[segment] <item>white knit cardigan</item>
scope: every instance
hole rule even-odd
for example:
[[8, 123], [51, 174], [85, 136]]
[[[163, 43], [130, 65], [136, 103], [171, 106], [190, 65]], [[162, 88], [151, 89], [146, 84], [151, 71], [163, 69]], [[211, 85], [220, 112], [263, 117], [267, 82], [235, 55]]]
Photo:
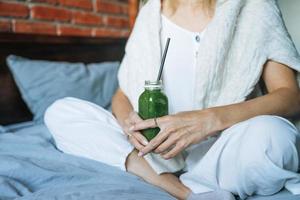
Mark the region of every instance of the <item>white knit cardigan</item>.
[[[194, 109], [200, 109], [242, 102], [253, 92], [262, 74], [263, 67], [267, 60], [272, 60], [284, 64], [297, 71], [300, 71], [300, 57], [287, 31], [281, 16], [281, 13], [275, 0], [217, 0], [215, 16], [207, 27], [206, 32], [202, 40], [197, 60], [195, 88], [193, 100], [194, 104]], [[128, 97], [136, 111], [138, 107], [138, 97], [142, 93], [145, 80], [155, 80], [158, 73], [162, 51], [162, 47], [160, 35], [161, 29], [161, 0], [150, 0], [140, 11], [133, 30], [126, 46], [126, 52], [118, 74], [118, 78], [120, 87]]]

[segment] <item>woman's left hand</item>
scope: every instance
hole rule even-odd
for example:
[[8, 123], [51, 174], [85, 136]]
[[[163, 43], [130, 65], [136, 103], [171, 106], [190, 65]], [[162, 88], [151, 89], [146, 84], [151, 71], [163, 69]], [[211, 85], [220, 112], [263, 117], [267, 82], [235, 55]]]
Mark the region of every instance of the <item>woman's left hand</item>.
[[209, 136], [215, 135], [217, 131], [218, 133], [219, 121], [215, 113], [209, 109], [197, 111], [182, 112], [174, 115], [170, 115], [158, 118], [156, 120], [157, 123], [155, 123], [155, 119], [150, 119], [142, 121], [136, 124], [129, 129], [135, 131], [139, 131], [145, 129], [159, 127], [160, 131], [157, 136], [150, 141], [144, 148], [139, 151], [139, 156], [147, 155], [146, 154], [153, 151], [162, 155], [163, 158], [168, 159], [175, 157], [179, 153], [190, 145], [198, 143], [204, 140]]

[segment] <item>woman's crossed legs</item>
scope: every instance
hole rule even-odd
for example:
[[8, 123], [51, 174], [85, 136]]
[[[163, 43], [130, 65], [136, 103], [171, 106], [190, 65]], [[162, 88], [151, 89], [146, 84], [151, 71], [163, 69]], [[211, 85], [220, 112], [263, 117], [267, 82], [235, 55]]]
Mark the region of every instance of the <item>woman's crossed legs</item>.
[[[276, 192], [282, 188], [286, 184], [286, 180], [295, 178], [295, 174], [290, 171], [297, 171], [298, 163], [297, 152], [295, 149], [295, 143], [297, 131], [290, 123], [281, 118], [273, 116], [260, 116], [238, 124], [224, 131], [222, 135], [214, 144], [202, 159], [198, 157], [197, 149], [201, 149], [201, 144], [196, 146], [186, 158], [188, 171], [180, 177], [181, 181], [175, 176], [167, 173], [158, 175], [147, 162], [144, 158], [138, 156], [134, 148], [128, 141], [114, 117], [109, 112], [98, 106], [92, 103], [78, 99], [72, 98], [65, 98], [57, 101], [47, 109], [45, 116], [45, 122], [53, 136], [59, 149], [67, 153], [92, 159], [120, 168], [136, 175], [142, 178], [146, 181], [162, 188], [174, 196], [180, 199], [186, 199], [192, 191], [196, 193], [203, 193], [215, 190], [223, 189], [239, 195], [243, 198], [254, 193], [265, 194], [271, 194]], [[229, 199], [229, 197], [216, 198], [216, 194], [226, 196], [226, 194], [221, 192], [220, 194], [216, 193], [211, 199]], [[209, 199], [210, 196], [203, 198], [191, 195], [190, 198], [199, 199]], [[280, 171], [282, 175], [275, 178], [272, 174]], [[258, 175], [269, 175], [266, 177], [261, 177]]]

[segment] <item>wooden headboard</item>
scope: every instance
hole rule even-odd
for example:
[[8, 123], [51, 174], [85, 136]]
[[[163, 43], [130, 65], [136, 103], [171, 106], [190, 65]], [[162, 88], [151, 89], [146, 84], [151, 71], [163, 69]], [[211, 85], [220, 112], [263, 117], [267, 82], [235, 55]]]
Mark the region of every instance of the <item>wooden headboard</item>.
[[36, 35], [16, 34], [12, 34], [0, 33], [0, 124], [3, 125], [32, 120], [32, 115], [22, 99], [10, 72], [6, 64], [6, 57], [11, 54], [22, 56], [33, 59], [40, 59], [56, 61], [82, 62], [86, 63], [121, 60], [123, 56], [125, 47], [126, 39], [91, 38], [73, 37], [64, 37]]

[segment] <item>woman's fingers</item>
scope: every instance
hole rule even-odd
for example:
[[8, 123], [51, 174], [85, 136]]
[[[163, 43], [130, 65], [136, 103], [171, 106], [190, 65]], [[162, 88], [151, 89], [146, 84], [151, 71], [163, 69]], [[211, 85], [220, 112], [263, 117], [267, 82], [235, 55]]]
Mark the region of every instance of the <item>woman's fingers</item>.
[[168, 138], [170, 133], [172, 132], [170, 131], [168, 131], [164, 130], [166, 131], [161, 131], [158, 135], [149, 142], [149, 144], [144, 147], [139, 153], [140, 156], [145, 155], [154, 150], [155, 149]]
[[176, 143], [182, 139], [180, 138], [185, 138], [186, 141], [189, 136], [190, 138], [189, 132], [185, 126], [184, 128], [171, 130], [171, 132], [169, 132], [173, 134], [168, 134], [168, 138], [156, 148], [154, 152], [157, 153], [162, 153], [168, 150], [173, 146], [175, 146]]
[[144, 147], [145, 146], [141, 144], [143, 143], [140, 143], [138, 139], [131, 133], [132, 134], [128, 134], [128, 139], [130, 142], [137, 150], [141, 151]]
[[170, 151], [163, 154], [162, 155], [163, 158], [166, 159], [170, 159], [174, 157], [179, 154], [182, 150], [184, 150], [187, 146], [186, 142], [185, 142], [182, 140], [180, 140], [180, 141], [176, 143], [175, 147], [170, 150]]
[[144, 146], [148, 145], [148, 142], [146, 138], [139, 132], [135, 132], [131, 133], [132, 136], [136, 138], [139, 142], [140, 143], [144, 145]]
[[162, 153], [166, 151], [172, 147], [176, 142], [177, 141], [175, 137], [170, 137], [167, 139], [154, 150], [155, 153]]
[[[130, 130], [133, 131], [137, 131], [146, 129], [150, 128], [154, 128], [158, 127], [162, 128], [162, 126], [171, 122], [173, 122], [173, 119], [176, 119], [174, 118], [169, 115], [161, 117], [149, 119], [145, 120], [143, 120], [137, 123], [130, 127]], [[176, 123], [175, 121], [174, 123]]]
[[155, 123], [154, 119], [149, 119], [145, 120], [138, 122], [135, 124], [131, 126], [129, 130], [132, 131], [137, 131], [146, 129], [151, 128], [153, 128], [157, 127]]

